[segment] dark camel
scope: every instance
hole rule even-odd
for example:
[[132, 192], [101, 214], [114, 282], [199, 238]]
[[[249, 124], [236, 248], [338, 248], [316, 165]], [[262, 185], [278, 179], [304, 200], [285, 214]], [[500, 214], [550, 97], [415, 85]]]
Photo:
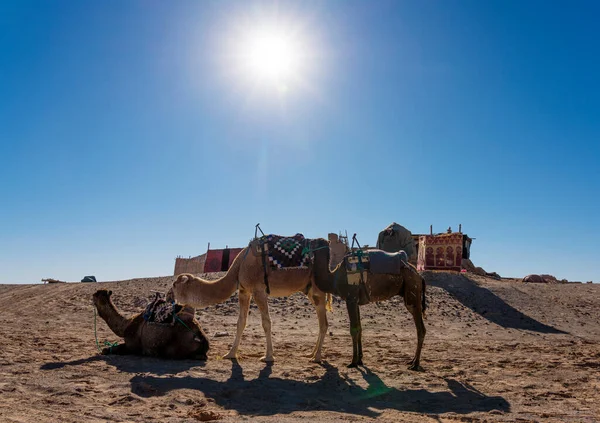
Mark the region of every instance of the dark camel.
[[426, 330], [423, 320], [423, 314], [426, 308], [425, 299], [425, 281], [413, 266], [407, 263], [397, 274], [374, 274], [367, 272], [366, 284], [357, 285], [349, 284], [347, 271], [344, 260], [333, 271], [329, 271], [329, 254], [328, 241], [324, 239], [313, 239], [310, 245], [310, 252], [313, 257], [311, 266], [313, 282], [321, 291], [339, 296], [346, 301], [347, 308], [350, 321], [350, 329], [353, 345], [353, 360], [347, 367], [355, 367], [362, 364], [362, 332], [359, 306], [373, 302], [386, 300], [396, 295], [402, 296], [406, 307], [413, 317], [416, 325], [418, 341], [415, 355], [409, 363], [409, 369], [414, 370], [420, 369], [420, 356]]
[[124, 338], [125, 342], [114, 347], [104, 348], [101, 354], [136, 355], [141, 355], [172, 359], [191, 359], [206, 360], [209, 347], [209, 342], [195, 318], [195, 309], [186, 305], [176, 314], [177, 319], [173, 324], [167, 323], [158, 323], [146, 321], [141, 313], [129, 318], [122, 316], [111, 301], [112, 292], [102, 289], [93, 294], [93, 302], [100, 316], [117, 336]]

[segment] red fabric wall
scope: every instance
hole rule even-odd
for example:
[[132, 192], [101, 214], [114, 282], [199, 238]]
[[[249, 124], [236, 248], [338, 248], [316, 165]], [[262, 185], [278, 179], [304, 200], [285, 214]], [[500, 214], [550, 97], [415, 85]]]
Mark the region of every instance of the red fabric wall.
[[228, 268], [229, 269], [234, 260], [239, 254], [243, 249], [244, 248], [231, 248], [230, 251], [229, 261]]
[[206, 256], [206, 260], [204, 268], [204, 273], [216, 272], [221, 272], [221, 267], [223, 252], [223, 250], [208, 250]]
[[[222, 265], [224, 249], [217, 249], [213, 250], [208, 250], [206, 256], [206, 261], [204, 267], [204, 272], [207, 273], [214, 272], [218, 272], [222, 271]], [[244, 248], [230, 248], [229, 251], [229, 260], [227, 266], [228, 270], [231, 266], [231, 265], [236, 257]]]

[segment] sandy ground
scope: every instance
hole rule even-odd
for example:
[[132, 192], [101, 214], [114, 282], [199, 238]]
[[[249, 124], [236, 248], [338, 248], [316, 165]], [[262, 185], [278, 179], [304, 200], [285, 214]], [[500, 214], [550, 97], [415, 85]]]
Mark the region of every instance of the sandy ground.
[[[257, 308], [253, 305], [242, 343], [240, 361], [221, 360], [233, 341], [238, 308], [236, 296], [225, 303], [197, 311], [197, 316], [211, 340], [208, 362], [162, 360], [130, 356], [99, 356], [94, 339], [94, 315], [90, 296], [99, 288], [112, 289], [114, 303], [127, 315], [142, 311], [154, 290], [165, 291], [173, 278], [148, 278], [117, 282], [38, 285], [0, 285], [0, 422], [191, 422], [218, 418], [224, 421], [349, 421], [368, 420], [420, 422], [490, 422], [503, 421], [600, 422], [600, 285], [580, 284], [545, 285], [521, 283], [445, 273], [426, 273], [429, 307], [426, 338], [422, 359], [423, 372], [408, 371], [406, 364], [415, 350], [416, 334], [412, 320], [399, 299], [362, 307], [364, 356], [365, 367], [347, 370], [351, 357], [351, 343], [345, 305], [336, 299], [324, 348], [324, 363], [310, 363], [306, 357], [317, 338], [316, 312], [302, 294], [270, 301], [276, 360], [271, 367], [258, 361], [264, 353], [264, 336]], [[96, 331], [100, 342], [119, 340], [99, 318]]]

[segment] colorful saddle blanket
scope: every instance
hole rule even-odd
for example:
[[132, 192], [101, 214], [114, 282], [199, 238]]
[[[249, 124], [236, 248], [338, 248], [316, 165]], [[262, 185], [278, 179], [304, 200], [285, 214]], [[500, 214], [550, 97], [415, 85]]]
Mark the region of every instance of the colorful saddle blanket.
[[264, 250], [270, 267], [276, 269], [300, 267], [307, 267], [309, 262], [309, 258], [308, 254], [304, 254], [304, 249], [308, 244], [308, 240], [303, 235], [299, 233], [291, 237], [287, 237], [271, 234], [263, 236], [252, 242], [253, 246], [252, 251], [257, 255], [262, 255]]
[[155, 299], [148, 304], [143, 314], [144, 320], [157, 323], [171, 323], [174, 321], [174, 317], [183, 307], [178, 304], [172, 304], [167, 302], [161, 298], [159, 293], [157, 293]]

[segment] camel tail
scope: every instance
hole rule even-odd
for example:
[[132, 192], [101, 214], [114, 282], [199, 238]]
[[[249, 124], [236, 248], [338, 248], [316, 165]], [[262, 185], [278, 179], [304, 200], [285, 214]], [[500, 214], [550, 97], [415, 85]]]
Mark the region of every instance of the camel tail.
[[326, 310], [330, 312], [333, 312], [332, 303], [332, 294], [330, 293], [326, 293]]

